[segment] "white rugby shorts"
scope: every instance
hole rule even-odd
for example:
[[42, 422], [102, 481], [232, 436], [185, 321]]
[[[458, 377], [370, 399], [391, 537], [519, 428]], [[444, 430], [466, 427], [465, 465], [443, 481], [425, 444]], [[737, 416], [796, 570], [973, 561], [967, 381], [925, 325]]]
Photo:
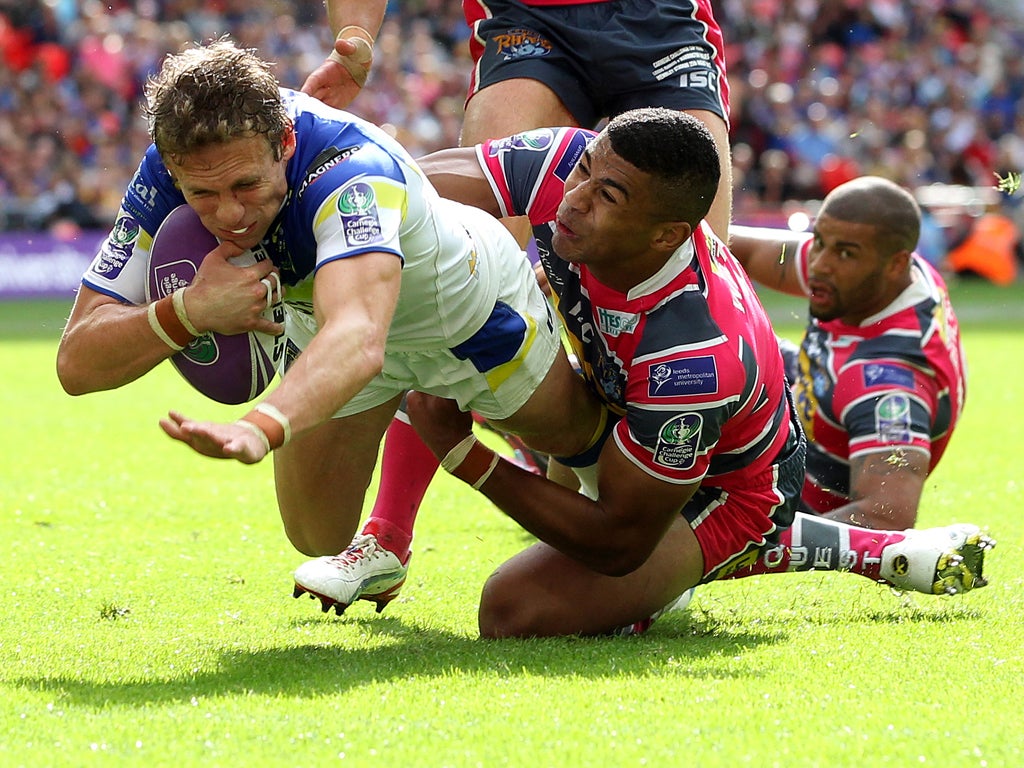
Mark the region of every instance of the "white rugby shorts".
[[[497, 299], [489, 317], [471, 337], [453, 348], [439, 344], [415, 350], [386, 350], [383, 370], [335, 414], [335, 418], [366, 411], [410, 390], [415, 390], [455, 400], [463, 410], [472, 410], [489, 419], [507, 419], [522, 407], [544, 379], [561, 347], [560, 327], [548, 301], [540, 289], [530, 262], [511, 237], [476, 241], [479, 254], [497, 273]], [[282, 363], [283, 369], [307, 346], [317, 328], [309, 303], [289, 303], [286, 298], [286, 351]], [[401, 331], [392, 327], [392, 335]]]

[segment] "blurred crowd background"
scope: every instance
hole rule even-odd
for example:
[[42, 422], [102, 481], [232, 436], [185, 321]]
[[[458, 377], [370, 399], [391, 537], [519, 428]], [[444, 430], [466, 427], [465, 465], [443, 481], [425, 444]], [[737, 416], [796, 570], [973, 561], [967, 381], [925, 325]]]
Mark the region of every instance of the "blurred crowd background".
[[[775, 225], [813, 210], [814, 203], [840, 182], [864, 173], [880, 174], [918, 191], [928, 214], [922, 251], [937, 262], [975, 236], [982, 221], [988, 228], [981, 240], [991, 243], [995, 226], [1014, 256], [1019, 256], [1024, 194], [1013, 187], [1024, 164], [1024, 13], [1015, 0], [716, 0], [713, 5], [724, 33], [731, 93], [736, 222]], [[139, 107], [145, 81], [167, 54], [188, 43], [228, 34], [275, 62], [281, 82], [297, 88], [328, 53], [331, 40], [321, 0], [0, 0], [0, 230], [66, 232], [109, 227], [125, 187], [149, 141]], [[457, 144], [470, 66], [465, 22], [457, 0], [404, 0], [392, 2], [377, 43], [372, 77], [350, 110], [392, 131], [416, 155]]]

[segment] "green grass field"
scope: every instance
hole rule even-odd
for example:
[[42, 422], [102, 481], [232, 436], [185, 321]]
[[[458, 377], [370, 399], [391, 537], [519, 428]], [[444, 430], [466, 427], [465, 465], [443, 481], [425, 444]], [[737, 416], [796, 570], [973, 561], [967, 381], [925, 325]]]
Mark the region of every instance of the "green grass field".
[[[0, 353], [4, 362], [0, 539], [0, 765], [7, 766], [566, 766], [1015, 766], [1024, 764], [1021, 687], [1024, 676], [1024, 579], [1016, 568], [1024, 540], [1021, 518], [1024, 290], [972, 286], [956, 290], [971, 372], [967, 411], [943, 463], [929, 481], [919, 523], [924, 526], [969, 520], [987, 525], [1000, 543], [985, 565], [991, 586], [954, 598], [899, 594], [849, 574], [801, 574], [751, 579], [702, 587], [687, 612], [667, 616], [642, 637], [485, 642], [477, 639], [474, 608], [484, 578], [530, 539], [468, 487], [443, 476], [430, 488], [420, 519], [409, 580], [400, 598], [378, 617], [370, 603], [356, 603], [343, 618], [322, 614], [316, 601], [291, 599], [291, 571], [304, 559], [289, 547], [277, 517], [270, 464], [249, 467], [201, 459], [163, 436], [156, 423], [170, 406], [201, 416], [232, 416], [239, 411], [202, 400], [168, 366], [119, 391], [72, 398], [61, 392], [52, 369], [63, 304], [0, 304]], [[772, 298], [770, 306], [782, 334], [796, 336], [802, 305]]]

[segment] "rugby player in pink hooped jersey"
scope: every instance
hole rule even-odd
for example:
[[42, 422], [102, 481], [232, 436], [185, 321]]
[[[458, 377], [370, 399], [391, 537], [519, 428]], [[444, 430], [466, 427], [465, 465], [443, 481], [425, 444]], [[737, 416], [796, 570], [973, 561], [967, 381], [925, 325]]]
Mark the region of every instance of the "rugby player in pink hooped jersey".
[[[730, 248], [755, 281], [782, 292], [809, 297], [810, 319], [799, 348], [783, 341], [788, 375], [809, 443], [801, 509], [822, 517], [805, 519], [789, 532], [791, 550], [768, 553], [751, 570], [812, 569], [815, 550], [870, 574], [882, 562], [846, 544], [827, 521], [833, 520], [873, 529], [908, 529], [914, 527], [925, 480], [941, 459], [962, 411], [966, 389], [966, 369], [957, 320], [941, 275], [915, 253], [922, 215], [910, 192], [884, 178], [867, 175], [837, 187], [824, 199], [810, 236], [785, 231], [742, 227], [734, 228]], [[937, 537], [962, 542], [958, 548], [976, 577], [974, 584], [936, 578], [935, 592], [983, 585], [981, 555], [994, 543], [974, 525], [962, 524], [932, 530]]]
[[[460, 142], [463, 147], [537, 128], [569, 126], [595, 127], [603, 119], [633, 108], [653, 106], [685, 111], [706, 125], [715, 142], [720, 169], [718, 187], [704, 220], [720, 238], [727, 238], [732, 203], [731, 158], [728, 136], [729, 96], [722, 36], [708, 0], [463, 0], [463, 12], [472, 33], [469, 45], [473, 63]], [[388, 430], [381, 460], [381, 485], [368, 521], [340, 562], [348, 588], [337, 592], [339, 608], [360, 597], [372, 600], [397, 584], [396, 567], [408, 560], [416, 512], [438, 465], [399, 410]], [[386, 0], [325, 0], [328, 19], [337, 41], [329, 59], [309, 76], [302, 89], [336, 107], [344, 107], [360, 92], [372, 70], [373, 46], [385, 14]], [[504, 434], [518, 456], [540, 473], [546, 469], [546, 460], [513, 435]], [[524, 217], [505, 216], [505, 223], [523, 244], [530, 238], [530, 225]]]
[[[785, 381], [782, 356], [771, 326], [742, 267], [700, 219], [714, 194], [719, 172], [713, 139], [697, 120], [676, 111], [644, 108], [617, 116], [599, 136], [581, 129], [541, 129], [472, 148], [446, 150], [422, 159], [424, 169], [445, 196], [479, 205], [497, 216], [529, 215], [557, 309], [588, 385], [608, 408], [608, 422], [595, 448], [582, 455], [558, 459], [577, 473], [581, 492], [538, 476], [496, 456], [471, 436], [471, 417], [444, 400], [411, 392], [408, 403], [411, 420], [446, 470], [470, 484], [540, 540], [498, 568], [484, 587], [479, 612], [480, 634], [489, 637], [641, 632], [665, 609], [683, 604], [694, 586], [739, 573], [779, 546], [794, 517], [804, 477], [804, 438]], [[938, 564], [974, 587], [973, 575], [957, 566], [954, 543], [931, 539], [900, 549], [918, 582], [897, 572], [867, 574], [901, 587], [932, 593]], [[319, 558], [296, 570], [297, 589], [319, 596], [326, 606], [346, 604], [344, 558]], [[874, 532], [871, 545], [884, 561], [886, 544], [911, 540], [903, 534]], [[832, 521], [832, 529], [861, 546], [855, 527]]]

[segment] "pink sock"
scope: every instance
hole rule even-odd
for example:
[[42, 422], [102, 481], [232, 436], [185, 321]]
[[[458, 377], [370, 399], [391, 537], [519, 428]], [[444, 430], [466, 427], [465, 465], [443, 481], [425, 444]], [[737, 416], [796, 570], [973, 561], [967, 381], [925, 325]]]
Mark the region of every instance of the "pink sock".
[[369, 518], [362, 531], [375, 534], [382, 545], [403, 559], [410, 549], [414, 524], [422, 499], [440, 463], [410, 425], [404, 413], [399, 411], [387, 430], [382, 457], [379, 489]]
[[798, 512], [792, 526], [780, 535], [779, 545], [762, 552], [754, 563], [731, 574], [726, 578], [740, 578], [752, 575], [813, 570], [850, 571], [876, 581], [880, 580], [879, 573], [882, 551], [887, 546], [901, 541], [906, 537], [903, 532], [873, 530], [854, 526]]

